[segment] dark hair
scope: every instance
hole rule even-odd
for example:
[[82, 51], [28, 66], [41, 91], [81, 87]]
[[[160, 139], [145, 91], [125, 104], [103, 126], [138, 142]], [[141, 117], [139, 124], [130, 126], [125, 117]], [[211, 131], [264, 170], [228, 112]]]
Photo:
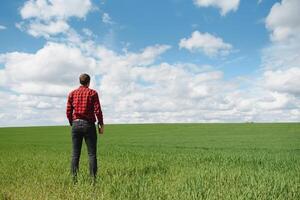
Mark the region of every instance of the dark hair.
[[88, 85], [90, 82], [90, 76], [89, 75], [84, 73], [85, 74], [81, 74], [79, 78], [80, 84], [83, 85]]

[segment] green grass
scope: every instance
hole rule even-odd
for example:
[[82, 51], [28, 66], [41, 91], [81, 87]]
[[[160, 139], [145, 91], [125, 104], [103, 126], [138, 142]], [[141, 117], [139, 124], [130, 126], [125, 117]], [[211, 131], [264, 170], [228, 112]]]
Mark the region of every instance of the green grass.
[[107, 125], [105, 135], [98, 138], [98, 155], [99, 171], [97, 184], [93, 187], [88, 175], [88, 164], [86, 147], [83, 148], [80, 166], [79, 182], [76, 186], [72, 184], [70, 173], [71, 144], [70, 127], [0, 128], [0, 199], [18, 199], [22, 200], [43, 199], [95, 199], [116, 200], [137, 199], [148, 200], [159, 199], [163, 200], [210, 199], [300, 199], [300, 124], [160, 124], [138, 125]]

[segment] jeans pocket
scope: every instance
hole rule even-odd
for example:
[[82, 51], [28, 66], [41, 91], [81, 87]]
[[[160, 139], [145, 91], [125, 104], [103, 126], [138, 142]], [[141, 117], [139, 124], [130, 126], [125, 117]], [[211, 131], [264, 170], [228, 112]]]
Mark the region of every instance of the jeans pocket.
[[80, 125], [77, 121], [73, 121], [72, 128], [72, 132], [77, 131], [79, 128], [80, 130]]

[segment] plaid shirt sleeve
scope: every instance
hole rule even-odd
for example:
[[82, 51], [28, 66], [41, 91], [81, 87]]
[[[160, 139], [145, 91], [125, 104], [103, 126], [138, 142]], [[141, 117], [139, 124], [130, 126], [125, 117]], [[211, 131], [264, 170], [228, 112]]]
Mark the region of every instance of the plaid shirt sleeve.
[[104, 123], [103, 120], [103, 116], [100, 103], [97, 91], [93, 96], [94, 110], [94, 112], [97, 118], [98, 122], [102, 127]]
[[73, 109], [74, 109], [72, 104], [73, 100], [73, 97], [71, 92], [68, 96], [67, 103], [66, 114], [69, 121], [69, 124], [72, 125], [72, 121]]

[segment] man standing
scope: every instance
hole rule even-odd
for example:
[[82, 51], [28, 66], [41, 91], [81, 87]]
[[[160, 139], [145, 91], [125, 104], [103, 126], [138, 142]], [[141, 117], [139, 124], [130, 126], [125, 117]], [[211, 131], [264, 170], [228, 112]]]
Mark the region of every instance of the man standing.
[[95, 124], [96, 120], [96, 116], [98, 121], [97, 126], [100, 134], [104, 134], [104, 128], [103, 117], [100, 103], [98, 95], [96, 91], [89, 88], [90, 82], [90, 76], [87, 74], [81, 74], [79, 79], [81, 86], [77, 89], [73, 90], [68, 96], [66, 114], [70, 124], [72, 127], [72, 151], [71, 172], [73, 176], [73, 179], [76, 183], [77, 179], [77, 175], [79, 167], [79, 161], [80, 157], [83, 137], [87, 146], [89, 158], [89, 166], [90, 174], [96, 181], [97, 165], [97, 137]]

